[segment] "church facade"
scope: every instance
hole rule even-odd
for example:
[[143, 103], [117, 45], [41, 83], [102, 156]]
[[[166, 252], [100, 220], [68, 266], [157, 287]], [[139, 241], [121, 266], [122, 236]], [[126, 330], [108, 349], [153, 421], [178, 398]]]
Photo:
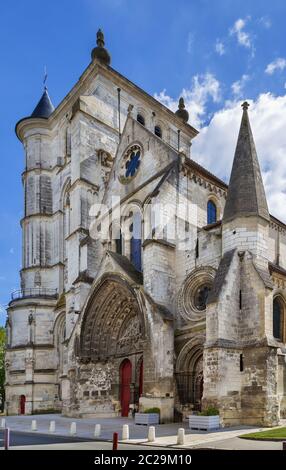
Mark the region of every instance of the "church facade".
[[249, 120], [247, 103], [243, 103], [242, 117], [229, 185], [195, 162], [195, 137], [199, 132], [188, 123], [188, 115], [182, 98], [175, 114], [109, 66], [111, 57], [105, 47], [103, 35], [99, 30], [91, 62], [71, 91], [54, 110], [46, 88], [32, 115], [17, 122], [16, 133], [25, 148], [25, 168], [22, 176], [24, 192], [24, 215], [21, 221], [23, 236], [23, 262], [21, 272], [21, 289], [13, 294], [8, 309], [6, 367], [6, 409], [8, 414], [60, 411], [67, 416], [127, 416], [135, 409], [159, 408], [162, 422], [184, 419], [190, 412], [211, 406], [218, 408], [223, 425], [243, 424], [276, 425], [286, 414], [286, 225], [269, 214], [258, 160]]

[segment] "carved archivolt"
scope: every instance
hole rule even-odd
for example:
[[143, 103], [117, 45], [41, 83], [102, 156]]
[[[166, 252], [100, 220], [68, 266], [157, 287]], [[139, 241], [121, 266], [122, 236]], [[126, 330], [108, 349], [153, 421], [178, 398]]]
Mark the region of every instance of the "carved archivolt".
[[210, 289], [213, 283], [215, 273], [215, 269], [211, 267], [203, 267], [196, 269], [190, 273], [179, 292], [178, 297], [178, 312], [185, 321], [202, 321], [205, 317], [205, 310], [203, 307], [203, 299], [200, 298], [207, 294], [207, 289]]
[[203, 349], [205, 341], [205, 334], [199, 334], [187, 341], [180, 351], [176, 361], [176, 372], [184, 371], [188, 372], [193, 370], [198, 359], [203, 353]]
[[105, 359], [112, 356], [140, 351], [142, 348], [142, 338], [144, 335], [144, 317], [137, 302], [135, 295], [128, 285], [115, 279], [110, 278], [102, 282], [92, 297], [86, 309], [82, 323], [80, 341], [80, 359], [85, 360], [98, 360]]

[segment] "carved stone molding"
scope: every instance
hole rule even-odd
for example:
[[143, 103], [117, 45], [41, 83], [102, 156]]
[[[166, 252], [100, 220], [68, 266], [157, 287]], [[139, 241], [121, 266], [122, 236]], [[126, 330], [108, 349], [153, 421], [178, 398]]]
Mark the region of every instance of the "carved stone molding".
[[192, 271], [186, 279], [181, 288], [178, 295], [178, 311], [181, 316], [186, 322], [191, 321], [202, 321], [205, 317], [205, 309], [199, 307], [198, 302], [198, 297], [200, 294], [200, 289], [204, 289], [207, 287], [211, 288], [214, 278], [216, 272], [214, 268], [206, 266], [198, 268]]

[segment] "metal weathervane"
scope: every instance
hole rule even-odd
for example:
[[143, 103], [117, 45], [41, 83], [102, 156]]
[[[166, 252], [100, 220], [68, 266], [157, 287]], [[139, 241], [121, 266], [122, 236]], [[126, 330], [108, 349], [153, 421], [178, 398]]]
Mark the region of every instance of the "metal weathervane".
[[44, 76], [43, 81], [44, 89], [47, 89], [46, 83], [48, 76], [47, 72], [47, 68], [45, 65], [44, 70]]

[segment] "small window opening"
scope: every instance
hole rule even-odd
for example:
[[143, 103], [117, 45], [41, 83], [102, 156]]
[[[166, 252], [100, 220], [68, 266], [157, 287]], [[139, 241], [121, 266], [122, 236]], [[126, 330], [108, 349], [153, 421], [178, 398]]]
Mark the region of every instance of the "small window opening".
[[137, 121], [144, 126], [145, 126], [145, 118], [142, 116], [143, 115], [138, 113], [137, 116]]

